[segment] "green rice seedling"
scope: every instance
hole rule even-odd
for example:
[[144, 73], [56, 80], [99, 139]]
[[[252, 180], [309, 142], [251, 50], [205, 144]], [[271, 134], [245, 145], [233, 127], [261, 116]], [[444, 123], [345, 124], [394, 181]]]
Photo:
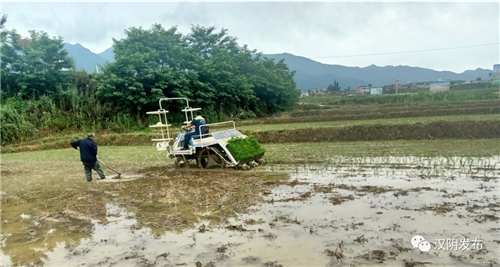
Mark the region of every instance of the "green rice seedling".
[[233, 138], [229, 140], [226, 147], [231, 153], [236, 161], [243, 161], [261, 157], [266, 151], [259, 143], [253, 135], [246, 138]]

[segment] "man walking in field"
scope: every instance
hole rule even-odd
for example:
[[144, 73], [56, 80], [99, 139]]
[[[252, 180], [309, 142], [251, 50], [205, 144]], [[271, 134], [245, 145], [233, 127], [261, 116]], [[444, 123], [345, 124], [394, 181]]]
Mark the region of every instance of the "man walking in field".
[[92, 169], [96, 171], [99, 175], [101, 179], [105, 179], [105, 176], [96, 158], [98, 149], [97, 145], [94, 141], [95, 137], [95, 133], [92, 132], [87, 135], [87, 139], [82, 139], [75, 141], [71, 142], [71, 146], [77, 150], [79, 147], [81, 159], [85, 169], [85, 174], [88, 182], [92, 182]]

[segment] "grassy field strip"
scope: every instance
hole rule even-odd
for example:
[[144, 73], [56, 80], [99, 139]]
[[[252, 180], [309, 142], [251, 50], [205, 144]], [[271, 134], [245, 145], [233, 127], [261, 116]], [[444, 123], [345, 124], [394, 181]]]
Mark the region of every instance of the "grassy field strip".
[[459, 109], [475, 108], [488, 107], [500, 107], [500, 100], [490, 100], [488, 101], [474, 101], [464, 102], [442, 103], [434, 103], [431, 105], [419, 104], [421, 105], [406, 105], [398, 106], [376, 105], [367, 105], [345, 106], [331, 106], [327, 108], [323, 107], [319, 109], [301, 110], [297, 110], [286, 112], [292, 115], [298, 115], [314, 113], [320, 112], [321, 113], [325, 112], [326, 113], [331, 112], [343, 114], [349, 114], [370, 111], [401, 111], [424, 110], [436, 110]]
[[[237, 130], [248, 131], [256, 130], [263, 131], [267, 131], [291, 129], [312, 128], [339, 127], [357, 125], [370, 125], [374, 124], [387, 125], [406, 123], [424, 122], [445, 121], [479, 120], [500, 120], [500, 115], [490, 114], [485, 114], [481, 115], [470, 115], [450, 116], [407, 118], [379, 119], [345, 121], [317, 122], [306, 123], [302, 122], [298, 123], [278, 124], [256, 124], [239, 126], [238, 121], [236, 124]], [[51, 137], [46, 137], [36, 140], [22, 143], [22, 145], [35, 145], [47, 143], [51, 143], [59, 141], [68, 142], [85, 137], [86, 132], [72, 134], [62, 135]], [[129, 133], [98, 133], [98, 143], [101, 136], [133, 136], [139, 138], [147, 138], [158, 135], [159, 131], [148, 129]], [[173, 136], [180, 132], [180, 127], [173, 126]]]
[[[256, 130], [260, 133], [258, 138], [259, 142], [274, 143], [306, 142], [315, 141], [354, 141], [411, 139], [456, 138], [474, 139], [485, 138], [498, 138], [496, 122], [500, 122], [500, 116], [495, 114], [487, 115], [464, 115], [384, 119], [369, 120], [335, 121], [302, 123], [268, 124], [237, 126], [237, 128], [246, 134], [254, 134]], [[71, 141], [83, 138], [84, 133], [50, 137], [20, 144], [1, 147], [2, 153], [43, 150], [69, 147]], [[147, 130], [138, 132], [121, 134], [117, 133], [106, 133], [98, 134], [96, 141], [99, 145], [136, 146], [152, 146], [150, 139], [159, 136], [159, 132]], [[454, 133], [450, 132], [449, 136], [442, 134], [442, 127], [451, 127], [455, 129]], [[420, 135], [410, 135], [409, 131], [420, 130]], [[386, 137], [381, 136], [381, 128], [386, 129]], [[482, 131], [478, 126], [486, 127], [487, 132]], [[427, 125], [430, 123], [440, 123], [444, 125]], [[174, 128], [173, 136], [179, 132]], [[307, 135], [312, 138], [308, 139], [302, 135]], [[471, 124], [472, 130], [466, 127]], [[426, 123], [421, 125], [416, 123]], [[326, 135], [327, 140], [323, 140]], [[278, 132], [281, 136], [277, 136]], [[425, 133], [432, 133], [431, 135]]]
[[436, 108], [428, 110], [418, 110], [409, 108], [401, 109], [372, 109], [374, 110], [345, 111], [341, 112], [336, 110], [326, 110], [311, 112], [289, 113], [289, 116], [274, 117], [263, 119], [263, 121], [270, 120], [270, 121], [285, 118], [308, 118], [317, 116], [324, 117], [335, 117], [342, 118], [351, 116], [354, 117], [375, 115], [380, 116], [382, 115], [395, 117], [399, 116], [408, 115], [405, 117], [430, 116], [436, 116], [478, 114], [490, 114], [499, 113], [500, 105], [493, 107], [484, 106], [486, 107], [454, 108], [446, 108], [438, 109]]
[[[427, 156], [486, 157], [500, 155], [500, 138], [494, 139], [462, 140], [445, 139], [441, 140], [411, 140], [360, 142], [340, 142], [334, 143], [328, 142], [306, 143], [272, 144], [262, 144], [267, 151], [264, 157], [270, 163], [315, 161], [323, 160], [327, 157], [338, 156], [369, 157], [380, 156]], [[107, 165], [135, 163], [161, 163], [174, 162], [166, 157], [166, 153], [157, 151], [153, 146], [101, 146], [97, 157]], [[59, 162], [74, 163], [80, 161], [79, 152], [71, 148], [63, 149], [3, 154], [1, 156], [1, 165], [6, 164], [28, 162]]]
[[[135, 162], [139, 163], [146, 162], [162, 162], [166, 160], [166, 154], [157, 151], [155, 147], [151, 146], [100, 146], [98, 152], [98, 159], [103, 161], [104, 163], [123, 162], [125, 163], [130, 162]], [[11, 162], [21, 162], [25, 161], [34, 162], [80, 162], [80, 155], [78, 151], [70, 147], [65, 149], [56, 149], [40, 151], [33, 151], [18, 153], [7, 153], [1, 155], [1, 164], [7, 164]]]
[[346, 142], [330, 143], [326, 142], [308, 143], [270, 144], [264, 144], [263, 146], [267, 151], [265, 158], [269, 163], [276, 163], [323, 162], [326, 158], [340, 156], [365, 157], [393, 156], [442, 157], [487, 157], [500, 155], [500, 138], [495, 139], [463, 140], [444, 139], [446, 140], [411, 140], [360, 142]]
[[242, 131], [254, 131], [252, 130], [267, 131], [286, 130], [295, 129], [316, 128], [337, 127], [341, 127], [357, 125], [392, 125], [401, 124], [424, 123], [443, 121], [449, 122], [466, 121], [500, 120], [500, 115], [496, 114], [487, 114], [485, 115], [461, 115], [443, 116], [421, 117], [402, 118], [382, 119], [359, 120], [347, 121], [331, 121], [317, 122], [303, 123], [305, 122], [295, 123], [269, 124], [245, 125], [237, 128]]
[[322, 107], [317, 109], [310, 109], [296, 110], [282, 113], [269, 117], [239, 121], [239, 125], [246, 125], [268, 123], [281, 123], [292, 120], [288, 122], [300, 122], [312, 119], [311, 121], [350, 120], [375, 119], [390, 118], [406, 117], [462, 115], [481, 114], [496, 114], [500, 112], [500, 100], [489, 100], [485, 101], [468, 101], [458, 102], [438, 103], [415, 105], [392, 106], [382, 105], [359, 105]]
[[402, 93], [398, 95], [391, 94], [373, 95], [354, 94], [350, 96], [324, 94], [326, 95], [311, 96], [300, 99], [300, 102], [304, 105], [318, 104], [329, 105], [408, 105], [417, 104], [417, 105], [430, 103], [432, 104], [441, 102], [442, 103], [462, 102], [471, 101], [486, 101], [499, 99], [498, 90], [498, 86], [493, 86], [489, 88], [475, 88], [472, 90], [453, 90], [445, 94], [429, 94], [429, 92], [422, 91], [416, 94], [406, 93]]
[[[325, 127], [309, 128], [289, 129], [277, 131], [260, 131], [254, 135], [260, 143], [273, 143], [277, 144], [281, 143], [314, 142], [340, 142], [363, 141], [383, 141], [406, 140], [424, 140], [447, 139], [475, 139], [500, 138], [500, 120], [465, 120], [453, 122], [446, 121], [428, 122], [423, 123], [372, 125], [357, 125], [342, 127]], [[254, 131], [243, 131], [247, 135], [254, 134]]]
[[484, 108], [460, 109], [455, 110], [431, 111], [415, 111], [393, 112], [366, 112], [362, 114], [346, 114], [348, 115], [330, 114], [318, 113], [314, 115], [290, 117], [279, 117], [250, 122], [246, 121], [239, 123], [240, 126], [258, 124], [272, 124], [295, 123], [308, 123], [330, 121], [342, 121], [365, 120], [388, 119], [402, 118], [446, 116], [475, 115], [479, 115], [500, 114], [500, 107], [490, 108]]
[[338, 105], [337, 101], [334, 100], [335, 96], [326, 96], [325, 98], [317, 97], [308, 98], [304, 98], [299, 101], [299, 105], [315, 104], [316, 105], [323, 105], [323, 107], [342, 109], [369, 109], [374, 107], [376, 108], [381, 107], [385, 108], [394, 107], [392, 108], [405, 107], [403, 106], [416, 108], [423, 107], [427, 107], [460, 106], [466, 106], [475, 105], [478, 103], [491, 103], [500, 102], [500, 99], [496, 98], [488, 99], [466, 100], [456, 101], [435, 101], [413, 102], [400, 102], [379, 104], [375, 103], [371, 103], [363, 105], [360, 104], [356, 105], [351, 104], [343, 105]]

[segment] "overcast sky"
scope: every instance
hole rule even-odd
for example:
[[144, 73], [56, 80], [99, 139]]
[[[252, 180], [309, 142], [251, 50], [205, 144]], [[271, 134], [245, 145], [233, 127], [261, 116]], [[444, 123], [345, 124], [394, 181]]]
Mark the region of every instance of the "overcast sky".
[[[124, 30], [130, 27], [150, 28], [153, 23], [160, 23], [167, 29], [175, 25], [182, 34], [190, 33], [190, 25], [213, 26], [227, 29], [229, 35], [237, 37], [240, 45], [247, 44], [250, 49], [254, 49], [265, 54], [288, 53], [309, 58], [327, 64], [364, 67], [374, 64], [378, 66], [403, 65], [459, 72], [479, 68], [492, 69], [492, 65], [500, 63], [500, 6], [499, 2], [477, 3], [431, 3], [399, 3], [387, 2], [383, 3], [363, 2], [354, 3], [326, 2], [313, 3], [307, 2], [274, 3], [258, 2], [227, 2], [223, 3], [207, 2], [187, 2], [183, 3], [167, 2], [140, 3], [122, 2], [32, 3], [2, 2], [2, 14], [8, 14], [7, 29], [15, 29], [23, 36], [28, 36], [28, 30], [42, 30], [53, 36], [62, 36], [65, 42], [81, 44], [94, 52], [99, 53], [112, 46], [112, 38], [120, 39], [125, 37]], [[399, 53], [395, 52], [442, 49], [455, 48], [435, 51]], [[370, 56], [366, 54], [384, 54]], [[475, 46], [467, 48], [456, 47]]]

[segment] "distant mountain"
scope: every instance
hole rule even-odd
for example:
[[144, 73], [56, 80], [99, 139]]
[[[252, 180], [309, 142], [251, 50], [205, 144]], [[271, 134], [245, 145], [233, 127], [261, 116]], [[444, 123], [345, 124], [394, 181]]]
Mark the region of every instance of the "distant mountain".
[[98, 54], [101, 58], [108, 62], [114, 62], [114, 52], [113, 47], [107, 49], [101, 53]]
[[459, 74], [449, 71], [438, 71], [416, 67], [402, 66], [392, 66], [380, 67], [373, 65], [364, 68], [354, 67], [349, 67], [338, 65], [330, 65], [317, 62], [307, 58], [286, 53], [280, 54], [262, 55], [277, 60], [284, 59], [290, 70], [296, 70], [295, 79], [298, 88], [303, 91], [312, 90], [319, 88], [327, 88], [329, 84], [333, 84], [334, 80], [337, 80], [343, 89], [350, 87], [354, 89], [362, 85], [372, 84], [374, 87], [392, 84], [397, 80], [402, 84], [430, 81], [436, 81], [439, 79], [462, 80], [474, 80], [479, 77], [482, 79], [489, 79], [489, 74], [492, 70], [483, 69], [469, 70]]
[[[435, 81], [440, 79], [461, 80], [474, 80], [478, 77], [482, 79], [489, 79], [489, 74], [492, 70], [484, 69], [468, 70], [461, 73], [456, 73], [449, 71], [437, 71], [418, 67], [400, 66], [389, 66], [381, 67], [373, 65], [364, 68], [356, 67], [349, 67], [338, 65], [323, 64], [307, 58], [293, 55], [288, 53], [278, 54], [262, 55], [266, 57], [278, 60], [284, 59], [290, 70], [296, 71], [294, 78], [298, 88], [303, 91], [312, 90], [319, 88], [326, 88], [337, 80], [343, 89], [349, 87], [353, 90], [359, 86], [371, 84], [375, 87], [392, 84], [397, 80], [402, 84], [418, 82]], [[88, 49], [77, 43], [73, 45], [66, 43], [64, 47], [68, 52], [70, 57], [74, 58], [77, 69], [83, 69], [89, 72], [95, 72], [95, 65], [103, 66], [108, 62], [114, 62], [114, 53], [112, 47], [99, 54], [94, 53]]]
[[65, 43], [64, 47], [68, 52], [69, 56], [73, 58], [75, 62], [76, 68], [78, 70], [84, 70], [88, 72], [95, 72], [96, 68], [96, 65], [103, 66], [108, 62], [114, 62], [113, 48], [110, 48], [99, 54], [94, 53], [80, 44], [78, 43], [74, 44]]

